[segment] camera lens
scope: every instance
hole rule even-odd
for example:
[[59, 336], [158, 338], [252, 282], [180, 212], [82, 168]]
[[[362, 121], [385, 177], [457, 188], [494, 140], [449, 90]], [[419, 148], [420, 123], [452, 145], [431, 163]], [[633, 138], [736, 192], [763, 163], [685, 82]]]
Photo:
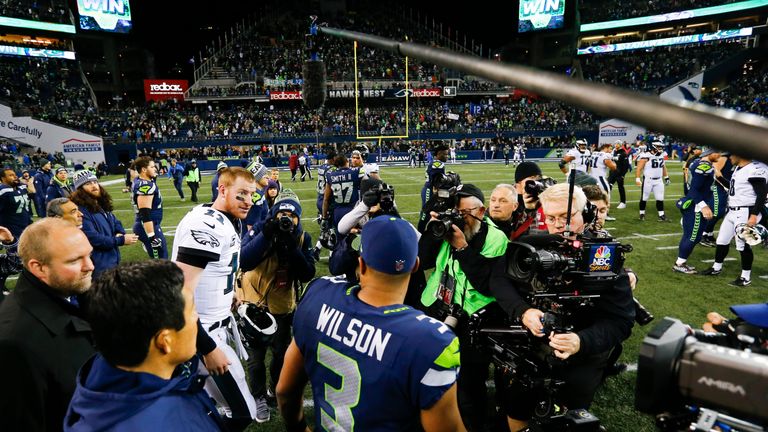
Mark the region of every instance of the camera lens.
[[291, 218], [287, 216], [281, 216], [278, 221], [278, 226], [281, 231], [288, 232], [292, 232], [293, 230], [293, 222]]
[[445, 236], [451, 229], [452, 224], [450, 220], [438, 219], [436, 220], [432, 220], [427, 223], [426, 230], [431, 233], [434, 237], [441, 238]]

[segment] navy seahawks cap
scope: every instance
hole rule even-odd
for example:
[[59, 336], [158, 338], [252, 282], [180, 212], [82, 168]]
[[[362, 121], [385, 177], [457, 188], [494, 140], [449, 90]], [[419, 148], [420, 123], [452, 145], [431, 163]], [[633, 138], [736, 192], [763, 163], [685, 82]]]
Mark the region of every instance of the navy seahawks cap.
[[418, 240], [416, 232], [411, 224], [400, 218], [389, 216], [379, 216], [367, 222], [363, 227], [361, 245], [361, 256], [366, 265], [380, 272], [393, 275], [410, 273], [416, 263], [418, 252]]
[[472, 196], [478, 198], [484, 204], [484, 195], [482, 191], [476, 186], [472, 184], [468, 183], [464, 183], [457, 187], [457, 195], [460, 197], [467, 197]]
[[735, 305], [730, 307], [731, 311], [746, 322], [752, 325], [763, 328], [768, 328], [768, 303], [760, 303], [758, 304]]

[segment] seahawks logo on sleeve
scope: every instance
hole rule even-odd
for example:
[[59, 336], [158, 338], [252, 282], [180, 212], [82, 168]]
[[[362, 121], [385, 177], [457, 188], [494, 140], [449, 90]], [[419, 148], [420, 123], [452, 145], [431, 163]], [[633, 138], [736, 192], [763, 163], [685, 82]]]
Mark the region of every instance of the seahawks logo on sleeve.
[[191, 230], [192, 238], [198, 243], [205, 246], [209, 245], [214, 248], [217, 248], [221, 245], [218, 239], [210, 233], [203, 231], [195, 230]]

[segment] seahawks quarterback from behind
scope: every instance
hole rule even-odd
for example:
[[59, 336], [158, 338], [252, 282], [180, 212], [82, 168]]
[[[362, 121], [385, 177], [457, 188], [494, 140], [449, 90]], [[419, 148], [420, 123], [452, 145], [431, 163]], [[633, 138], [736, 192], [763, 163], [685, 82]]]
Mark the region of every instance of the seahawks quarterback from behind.
[[206, 381], [205, 388], [211, 397], [215, 399], [220, 412], [227, 420], [230, 430], [242, 430], [256, 418], [256, 403], [249, 390], [240, 358], [247, 359], [231, 310], [237, 302], [235, 295], [235, 276], [238, 270], [242, 228], [243, 222], [253, 204], [252, 196], [256, 190], [256, 182], [251, 171], [238, 167], [229, 167], [220, 172], [217, 200], [210, 204], [204, 204], [194, 208], [182, 219], [177, 228], [172, 254], [172, 258], [184, 272], [185, 289], [193, 289], [196, 308], [199, 316], [197, 344], [198, 351], [204, 358], [204, 366], [214, 379]]
[[307, 427], [303, 409], [304, 389], [307, 382], [311, 382], [317, 430], [334, 431], [464, 431], [456, 399], [456, 381], [460, 356], [458, 339], [447, 325], [403, 304], [411, 272], [418, 270], [418, 240], [412, 226], [401, 218], [382, 216], [367, 222], [361, 235], [360, 284], [350, 287], [344, 278], [319, 278], [309, 285], [294, 317], [294, 338], [287, 352], [277, 389], [279, 407], [288, 431], [305, 431]]

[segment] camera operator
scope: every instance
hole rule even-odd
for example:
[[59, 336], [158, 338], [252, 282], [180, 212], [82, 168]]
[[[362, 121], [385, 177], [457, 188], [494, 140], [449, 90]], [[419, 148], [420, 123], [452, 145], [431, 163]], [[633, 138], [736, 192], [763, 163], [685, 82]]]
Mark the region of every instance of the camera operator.
[[[421, 296], [421, 303], [428, 315], [440, 320], [444, 320], [453, 327], [463, 346], [468, 346], [469, 335], [466, 327], [467, 317], [494, 301], [490, 288], [490, 274], [495, 264], [507, 249], [508, 239], [486, 215], [483, 192], [473, 184], [462, 184], [457, 189], [457, 204], [454, 208], [440, 214], [431, 212], [432, 218], [419, 242], [419, 255], [423, 269], [435, 268]], [[484, 431], [487, 400], [485, 383], [487, 378], [490, 360], [485, 354], [471, 349], [463, 349], [461, 353], [462, 366], [458, 383], [459, 404], [462, 418], [470, 431]]]
[[[569, 409], [588, 409], [600, 383], [612, 349], [617, 346], [630, 335], [635, 313], [629, 277], [621, 270], [611, 289], [604, 290], [591, 306], [575, 308], [571, 317], [572, 331], [544, 334], [544, 312], [531, 306], [525, 296], [533, 290], [533, 286], [514, 282], [507, 274], [507, 259], [500, 259], [491, 276], [491, 291], [507, 314], [521, 321], [535, 337], [541, 338], [541, 349], [550, 352], [556, 357], [551, 359], [554, 377], [564, 381], [564, 385], [557, 390], [554, 402]], [[593, 211], [580, 187], [574, 187], [572, 202], [572, 212], [568, 216], [569, 184], [565, 183], [551, 186], [539, 195], [549, 233], [560, 237], [566, 234], [566, 219], [570, 216], [569, 240], [575, 240], [578, 235], [590, 236], [590, 232], [585, 232], [585, 216], [592, 217]], [[536, 400], [514, 383], [505, 390], [507, 404], [506, 409], [510, 429], [516, 431], [524, 428], [532, 415]], [[536, 236], [529, 236], [520, 240], [533, 242]], [[591, 288], [574, 286], [574, 291]], [[573, 280], [564, 280], [567, 285]]]
[[510, 240], [514, 240], [531, 230], [546, 230], [545, 218], [539, 202], [539, 195], [552, 181], [542, 182], [542, 172], [539, 166], [535, 162], [521, 162], [515, 171], [515, 189], [517, 193], [518, 205], [512, 216], [512, 231], [508, 236]]
[[[244, 300], [266, 309], [275, 317], [277, 329], [269, 343], [250, 347], [247, 367], [252, 393], [256, 401], [256, 420], [261, 423], [270, 420], [270, 412], [267, 402], [268, 395], [273, 395], [281, 370], [285, 353], [291, 341], [291, 325], [302, 283], [310, 281], [315, 276], [315, 262], [312, 256], [313, 245], [309, 234], [304, 231], [300, 222], [302, 210], [298, 197], [289, 189], [285, 189], [279, 195], [260, 231], [251, 230], [244, 236], [241, 252], [242, 283], [238, 290]], [[265, 357], [268, 348], [272, 349], [272, 356], [269, 372], [272, 387], [267, 386]]]

